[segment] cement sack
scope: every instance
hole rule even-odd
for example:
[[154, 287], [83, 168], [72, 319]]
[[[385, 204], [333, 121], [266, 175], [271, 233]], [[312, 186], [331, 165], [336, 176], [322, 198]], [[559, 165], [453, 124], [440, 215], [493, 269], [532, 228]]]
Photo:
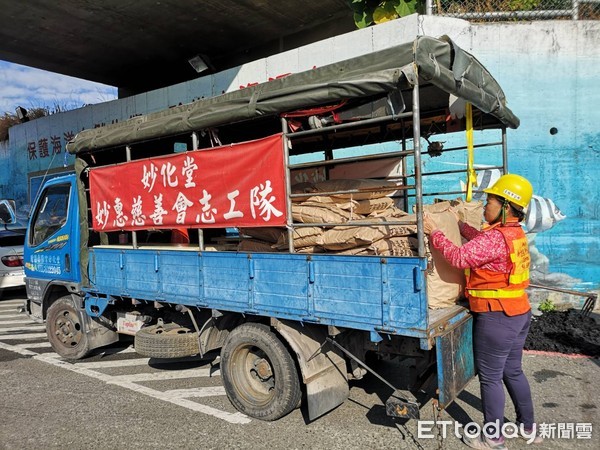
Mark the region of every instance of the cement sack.
[[450, 200], [451, 210], [455, 211], [461, 219], [464, 222], [476, 229], [480, 230], [482, 225], [483, 217], [483, 201], [475, 201], [467, 202], [461, 199]]
[[[299, 227], [293, 229], [293, 234], [294, 248], [298, 249], [306, 247], [312, 247], [320, 245], [322, 241], [322, 237], [324, 233], [323, 229], [319, 227]], [[285, 250], [289, 248], [289, 240], [287, 230], [285, 233], [281, 234], [277, 242], [273, 247], [279, 250]]]
[[306, 193], [306, 196], [296, 197], [292, 197], [292, 202], [300, 202], [304, 201], [316, 193], [317, 189], [313, 183], [309, 182], [304, 182], [300, 183], [297, 183], [291, 186], [291, 194], [302, 194]]
[[323, 236], [321, 245], [326, 249], [331, 250], [344, 250], [360, 246], [372, 244], [374, 242], [388, 237], [403, 236], [407, 236], [416, 232], [416, 226], [412, 225], [378, 225], [376, 226], [338, 226], [326, 231]]
[[382, 198], [360, 200], [356, 202], [356, 206], [353, 211], [360, 214], [368, 215], [370, 214], [384, 211], [393, 206], [394, 204], [393, 200], [389, 197], [380, 197]]
[[336, 207], [335, 206], [322, 203], [311, 203], [307, 202], [302, 204], [292, 203], [292, 217], [295, 222], [304, 223], [340, 223], [347, 222], [350, 216], [349, 212]]
[[239, 228], [239, 234], [249, 236], [256, 239], [268, 242], [273, 244], [276, 243], [282, 234], [287, 232], [285, 228], [271, 227], [253, 227], [249, 228]]
[[407, 237], [402, 236], [398, 237], [394, 237], [378, 240], [371, 245], [377, 255], [386, 256], [418, 256], [418, 240], [414, 237]]
[[238, 251], [257, 252], [275, 252], [278, 251], [272, 248], [271, 243], [254, 239], [242, 239], [238, 245]]
[[348, 199], [332, 198], [334, 197], [326, 196], [313, 195], [300, 202], [295, 198], [291, 201], [298, 203], [319, 203], [327, 205], [332, 205], [338, 208], [349, 211], [355, 211], [358, 206], [358, 202], [354, 200]]
[[335, 179], [314, 183], [315, 188], [320, 192], [358, 191], [359, 192], [332, 194], [331, 197], [359, 200], [381, 198], [386, 196], [396, 191], [398, 187], [397, 183], [392, 181], [369, 179]]
[[326, 252], [326, 250], [319, 246], [307, 246], [309, 247], [304, 247], [294, 250], [298, 253], [308, 254], [317, 253], [322, 253]]
[[[445, 308], [454, 305], [464, 292], [465, 280], [464, 271], [451, 266], [444, 257], [442, 253], [431, 247], [430, 251], [432, 258], [433, 267], [428, 271], [427, 280], [428, 306], [433, 309]], [[430, 205], [424, 205], [424, 211], [430, 214], [437, 224], [439, 228], [451, 242], [459, 246], [462, 244], [457, 218], [451, 210], [451, 204], [447, 200]]]
[[[409, 214], [398, 207], [392, 205], [384, 210], [380, 211], [374, 211], [369, 214], [367, 218], [387, 218], [391, 221], [398, 219], [403, 218]], [[417, 219], [412, 219], [415, 220]]]
[[369, 244], [361, 246], [344, 250], [334, 251], [327, 251], [328, 254], [342, 255], [361, 256], [365, 256], [376, 255], [376, 251]]

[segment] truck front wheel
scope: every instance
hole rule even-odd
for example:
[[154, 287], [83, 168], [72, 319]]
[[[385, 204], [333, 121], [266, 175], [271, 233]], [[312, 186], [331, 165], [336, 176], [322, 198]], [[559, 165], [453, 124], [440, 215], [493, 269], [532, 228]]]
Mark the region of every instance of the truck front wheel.
[[229, 335], [221, 353], [220, 367], [226, 392], [232, 404], [240, 411], [250, 416], [261, 420], [270, 421], [276, 420], [286, 415], [299, 405], [302, 394], [294, 360], [287, 349], [267, 325], [255, 323], [245, 323], [234, 329]]
[[46, 328], [48, 339], [54, 351], [64, 358], [70, 360], [77, 360], [86, 356], [90, 350], [90, 343], [88, 337], [85, 333], [81, 313], [76, 306], [71, 296], [64, 296], [55, 301], [48, 309], [46, 321]]

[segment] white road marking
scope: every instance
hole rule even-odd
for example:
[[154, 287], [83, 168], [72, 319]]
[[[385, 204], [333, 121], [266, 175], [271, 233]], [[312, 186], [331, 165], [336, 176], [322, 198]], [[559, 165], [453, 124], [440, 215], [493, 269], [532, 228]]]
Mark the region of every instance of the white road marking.
[[17, 305], [21, 305], [25, 304], [26, 300], [22, 299], [13, 299], [11, 300], [0, 300], [0, 307], [4, 306]]
[[[20, 354], [76, 373], [100, 380], [105, 383], [119, 386], [147, 396], [161, 400], [198, 412], [235, 424], [246, 424], [251, 422], [250, 418], [240, 412], [230, 413], [183, 398], [182, 390], [168, 391], [163, 392], [137, 384], [133, 381], [156, 381], [162, 379], [176, 379], [205, 376], [210, 376], [210, 368], [196, 369], [168, 372], [176, 376], [162, 377], [155, 376], [160, 374], [139, 374], [137, 379], [133, 376], [113, 376], [94, 371], [78, 363], [74, 364], [45, 354], [38, 354], [20, 346], [13, 346], [0, 341], [0, 348]], [[190, 392], [190, 397], [201, 397], [207, 395], [198, 395], [201, 391]], [[216, 370], [211, 374], [216, 376], [220, 372]], [[218, 391], [207, 391], [205, 393]], [[6, 336], [1, 339], [9, 338]]]
[[47, 335], [44, 331], [43, 333], [31, 333], [27, 334], [5, 335], [7, 336], [0, 335], [0, 340], [19, 340], [40, 339], [45, 339]]
[[[36, 323], [29, 319], [15, 320], [3, 320], [3, 318], [0, 318], [0, 325], [15, 324], [32, 324], [30, 325], [36, 324]], [[11, 317], [20, 317], [16, 315], [14, 316]]]
[[9, 311], [13, 311], [17, 312], [20, 308], [24, 306], [24, 302], [4, 302], [0, 301], [0, 312]]
[[75, 363], [78, 365], [90, 369], [97, 369], [110, 368], [123, 367], [144, 366], [148, 365], [150, 358], [137, 358], [133, 359], [110, 361], [79, 362]]
[[222, 386], [214, 386], [212, 387], [193, 388], [187, 389], [182, 389], [170, 390], [163, 392], [175, 398], [196, 398], [216, 396], [221, 396], [226, 395], [225, 388]]
[[18, 312], [20, 307], [23, 305], [16, 305], [18, 304], [10, 305], [4, 305], [0, 303], [0, 313], [9, 312]]
[[14, 347], [21, 348], [48, 348], [52, 345], [48, 342], [41, 342], [35, 343], [31, 342], [33, 343], [15, 344]]
[[[88, 368], [98, 369], [124, 367], [143, 366], [148, 364], [151, 360], [151, 358], [135, 358], [137, 359], [105, 361], [81, 362], [77, 362], [78, 365], [82, 365]], [[175, 358], [173, 359], [152, 359], [153, 362], [167, 365], [172, 364], [186, 362], [203, 362], [207, 364], [213, 360], [206, 360], [195, 358]], [[134, 348], [130, 347], [128, 353], [135, 352]]]
[[33, 325], [33, 324], [28, 326], [14, 327], [8, 327], [4, 328], [0, 327], [0, 333], [14, 332], [32, 330], [45, 329], [45, 325], [41, 324], [37, 324]]
[[144, 373], [124, 375], [114, 376], [112, 377], [113, 381], [109, 383], [134, 382], [138, 382], [161, 381], [179, 379], [203, 377], [208, 377], [220, 375], [220, 369], [213, 369], [209, 368], [201, 368], [178, 370], [167, 371], [151, 373]]
[[[13, 318], [27, 318], [27, 316], [26, 315], [22, 313], [16, 314], [6, 314], [2, 312], [0, 312], [0, 318], [4, 319], [8, 318], [12, 319]], [[33, 323], [37, 323], [30, 319], [29, 321]]]

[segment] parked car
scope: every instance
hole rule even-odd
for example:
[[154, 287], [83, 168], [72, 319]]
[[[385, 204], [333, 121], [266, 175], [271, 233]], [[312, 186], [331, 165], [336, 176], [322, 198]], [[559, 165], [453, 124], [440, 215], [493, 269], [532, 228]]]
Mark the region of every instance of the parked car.
[[24, 287], [23, 248], [26, 230], [25, 226], [18, 221], [14, 213], [14, 205], [6, 200], [0, 200], [0, 227], [4, 227], [0, 231], [0, 293], [7, 288], [13, 288]]

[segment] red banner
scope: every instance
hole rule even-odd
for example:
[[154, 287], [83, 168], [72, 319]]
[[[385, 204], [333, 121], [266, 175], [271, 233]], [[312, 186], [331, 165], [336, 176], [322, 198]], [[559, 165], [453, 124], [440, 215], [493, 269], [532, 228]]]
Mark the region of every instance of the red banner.
[[285, 177], [282, 144], [282, 134], [263, 139], [213, 148], [129, 162], [114, 166], [97, 168], [90, 170], [90, 196], [93, 215], [93, 229], [98, 231], [135, 230], [153, 228], [172, 228], [179, 227], [196, 228], [277, 226], [286, 224]]

